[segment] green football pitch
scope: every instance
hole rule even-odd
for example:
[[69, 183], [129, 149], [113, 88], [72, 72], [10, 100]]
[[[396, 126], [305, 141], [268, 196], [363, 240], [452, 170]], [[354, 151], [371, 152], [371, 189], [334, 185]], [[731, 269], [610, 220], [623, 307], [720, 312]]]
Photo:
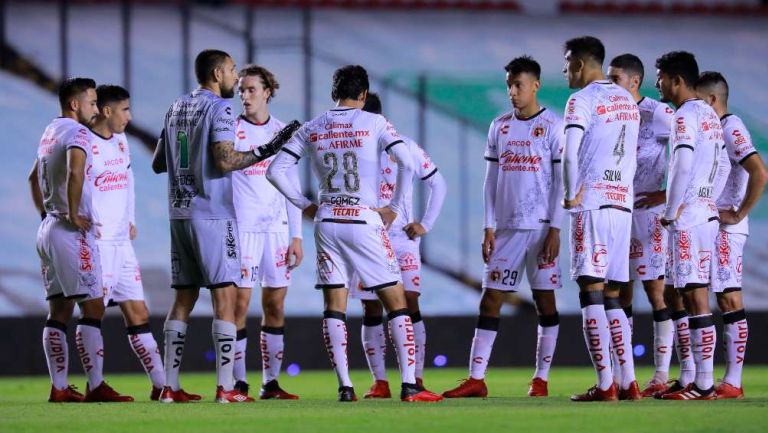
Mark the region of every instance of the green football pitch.
[[[748, 366], [745, 371], [746, 399], [738, 401], [676, 402], [653, 401], [606, 403], [572, 403], [567, 400], [571, 393], [584, 390], [594, 382], [593, 371], [587, 368], [553, 368], [550, 379], [550, 398], [534, 399], [525, 396], [531, 369], [490, 369], [487, 380], [490, 398], [449, 400], [438, 403], [405, 404], [396, 400], [339, 403], [335, 401], [336, 380], [332, 370], [304, 372], [294, 377], [285, 377], [280, 381], [284, 388], [301, 396], [299, 401], [258, 401], [252, 404], [219, 405], [212, 402], [213, 374], [182, 374], [182, 383], [188, 391], [202, 394], [205, 400], [201, 403], [166, 405], [149, 401], [147, 378], [142, 375], [109, 375], [109, 382], [118, 391], [136, 396], [137, 402], [125, 404], [51, 404], [46, 402], [49, 386], [48, 377], [26, 377], [0, 378], [0, 432], [130, 432], [195, 432], [208, 433], [231, 432], [353, 432], [357, 433], [392, 432], [520, 432], [525, 433], [576, 432], [718, 432], [768, 432], [768, 367]], [[454, 386], [467, 372], [463, 369], [429, 369], [425, 375], [425, 383], [432, 391], [442, 391]], [[371, 383], [366, 371], [354, 371], [352, 377], [360, 397]], [[646, 379], [652, 371], [648, 369], [638, 369], [638, 377]], [[393, 386], [397, 382], [396, 371], [389, 371]], [[84, 377], [75, 376], [73, 382], [84, 383]], [[257, 380], [258, 371], [250, 376]]]

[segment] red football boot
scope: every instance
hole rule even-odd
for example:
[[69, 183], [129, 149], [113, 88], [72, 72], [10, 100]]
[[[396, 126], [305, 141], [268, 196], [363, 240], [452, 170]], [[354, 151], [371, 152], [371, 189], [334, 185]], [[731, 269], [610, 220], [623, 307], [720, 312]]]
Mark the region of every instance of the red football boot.
[[165, 386], [163, 389], [159, 398], [159, 401], [163, 403], [187, 403], [191, 401], [198, 401], [202, 398], [200, 395], [187, 393], [182, 389], [176, 390], [178, 391], [173, 391], [171, 387]]
[[530, 397], [548, 397], [548, 382], [538, 377], [534, 377], [529, 384], [528, 395]]
[[657, 393], [662, 392], [668, 388], [667, 384], [665, 383], [651, 381], [646, 384], [645, 388], [641, 392], [641, 396], [644, 398], [649, 398], [654, 397]]
[[741, 387], [738, 388], [726, 382], [722, 381], [715, 389], [717, 399], [743, 399], [744, 395], [743, 388]]
[[674, 379], [666, 382], [666, 387], [662, 390], [654, 394], [654, 398], [658, 399], [662, 399], [663, 395], [678, 392], [684, 390], [685, 388], [678, 379]]
[[423, 384], [423, 378], [421, 378], [417, 377], [416, 379], [415, 377], [416, 382], [416, 386], [421, 390], [425, 390], [426, 389]]
[[100, 385], [92, 390], [90, 390], [87, 386], [85, 395], [84, 402], [133, 402], [134, 398], [130, 396], [120, 394], [109, 386], [106, 382], [102, 381]]
[[453, 389], [446, 391], [441, 395], [446, 398], [460, 398], [477, 397], [486, 398], [488, 393], [486, 385], [483, 379], [474, 379], [470, 377], [461, 381], [460, 385]]
[[663, 394], [660, 399], [667, 400], [715, 400], [717, 396], [714, 387], [707, 390], [700, 390], [692, 381], [688, 386], [681, 390], [674, 392]]
[[163, 388], [153, 386], [150, 395], [150, 400], [153, 401], [158, 401], [162, 392]]
[[616, 385], [613, 382], [608, 389], [602, 390], [595, 386], [592, 387], [582, 394], [572, 395], [570, 399], [575, 402], [611, 402], [618, 401], [618, 394]]
[[57, 389], [52, 385], [48, 401], [54, 403], [79, 403], [84, 401], [84, 395], [77, 391], [76, 387], [73, 385], [69, 385], [66, 387], [61, 389]]
[[619, 390], [618, 396], [619, 400], [634, 401], [640, 400], [643, 398], [638, 385], [637, 381], [633, 381], [627, 389], [623, 389]]
[[401, 402], [437, 402], [443, 400], [443, 397], [430, 391], [424, 390], [419, 389], [416, 385], [410, 385], [404, 384], [401, 391]]
[[231, 403], [247, 403], [256, 401], [253, 398], [243, 394], [239, 391], [235, 389], [226, 392], [220, 384], [217, 388], [216, 393], [215, 402], [224, 404]]
[[388, 381], [382, 380], [376, 380], [372, 385], [369, 390], [364, 396], [365, 399], [384, 399], [391, 398], [391, 394], [389, 386]]
[[277, 380], [273, 380], [265, 384], [264, 384], [260, 390], [259, 398], [262, 400], [274, 399], [289, 400], [298, 400], [299, 396], [287, 392], [282, 389], [279, 385]]

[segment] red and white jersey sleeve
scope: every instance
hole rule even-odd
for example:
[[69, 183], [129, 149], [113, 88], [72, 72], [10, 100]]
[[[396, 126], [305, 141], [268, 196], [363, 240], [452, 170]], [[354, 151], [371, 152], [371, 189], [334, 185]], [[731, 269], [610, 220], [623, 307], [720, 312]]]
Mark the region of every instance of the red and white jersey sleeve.
[[[693, 152], [692, 170], [687, 183], [682, 203], [683, 211], [674, 223], [674, 229], [680, 230], [706, 223], [719, 215], [715, 203], [714, 188], [724, 144], [722, 127], [719, 119], [713, 109], [701, 100], [695, 99], [684, 102], [675, 113], [670, 141], [672, 159], [669, 167], [674, 168], [674, 159], [678, 151], [685, 147]], [[668, 202], [672, 186], [668, 185], [667, 190], [668, 201], [667, 206], [674, 206]], [[669, 178], [674, 177], [671, 172]]]
[[[266, 178], [267, 169], [275, 157], [272, 157], [232, 173], [233, 198], [239, 230], [243, 232], [289, 232], [289, 225], [286, 206], [294, 207], [285, 198]], [[235, 149], [239, 151], [248, 151], [266, 143], [273, 138], [275, 134], [284, 127], [284, 123], [272, 116], [263, 124], [255, 124], [241, 116], [237, 120], [235, 126]], [[287, 172], [293, 175], [297, 175], [295, 166]]]
[[578, 150], [578, 173], [577, 188], [584, 187], [584, 193], [582, 203], [570, 211], [574, 212], [612, 207], [630, 210], [633, 206], [633, 183], [637, 162], [637, 140], [639, 131], [640, 115], [638, 107], [631, 95], [624, 89], [608, 81], [595, 81], [571, 96], [567, 104], [564, 119], [565, 128], [580, 128], [585, 132]]
[[380, 193], [380, 179], [382, 168], [382, 152], [388, 151], [394, 146], [404, 146], [403, 141], [394, 128], [383, 116], [352, 108], [341, 107], [332, 109], [303, 125], [289, 142], [283, 146], [282, 151], [293, 155], [297, 160], [305, 154], [310, 154], [315, 174], [319, 182], [318, 201], [320, 205], [315, 220], [353, 220], [381, 225], [382, 221], [380, 215], [372, 209], [378, 208]]
[[489, 134], [485, 155], [486, 160], [498, 163], [498, 173], [496, 186], [495, 207], [496, 229], [540, 229], [551, 223], [551, 202], [561, 186], [554, 183], [555, 171], [560, 169], [553, 164], [560, 162], [561, 157], [562, 119], [550, 110], [543, 108], [536, 115], [523, 120], [510, 112], [495, 119], [489, 129]]
[[[379, 207], [383, 207], [389, 205], [393, 195], [396, 184], [398, 169], [397, 163], [392, 156], [385, 152], [381, 153], [381, 178], [379, 186]], [[426, 180], [437, 172], [437, 168], [434, 164], [429, 156], [416, 142], [409, 138], [404, 136], [400, 136], [413, 160], [413, 164], [415, 168], [414, 179]], [[408, 223], [419, 220], [413, 212], [413, 199], [412, 190], [407, 190], [405, 200], [405, 205], [402, 213], [398, 215], [396, 219], [390, 227], [389, 231], [392, 236], [404, 235], [403, 227]]]
[[102, 225], [97, 228], [101, 240], [110, 241], [122, 241], [129, 240], [129, 232], [131, 195], [130, 168], [131, 163], [128, 143], [125, 134], [114, 134], [108, 138], [102, 137], [93, 132], [92, 149], [92, 164], [88, 170], [86, 182], [90, 184], [93, 194], [92, 198], [94, 207], [99, 216], [98, 222]]
[[[716, 201], [717, 207], [721, 209], [728, 209], [737, 210], [745, 197], [749, 175], [741, 164], [748, 158], [757, 153], [750, 135], [742, 120], [737, 115], [728, 114], [721, 119], [725, 145], [731, 165], [731, 169], [723, 191]], [[736, 225], [721, 225], [722, 229], [730, 233], [748, 234], [748, 217], [746, 217]]]
[[[67, 150], [74, 148], [80, 148], [86, 155], [85, 169], [87, 174], [92, 164], [92, 143], [93, 135], [88, 128], [72, 119], [60, 117], [53, 120], [47, 127], [40, 141], [37, 154], [38, 162], [38, 181], [42, 192], [44, 208], [48, 214], [63, 216], [69, 213], [66, 190], [67, 174]], [[91, 183], [84, 182], [79, 209], [79, 214], [93, 220], [99, 221], [92, 204]]]
[[634, 179], [634, 189], [635, 193], [658, 191], [662, 189], [665, 179], [668, 164], [667, 157], [667, 150], [674, 112], [668, 105], [648, 97], [644, 97], [638, 104], [640, 112], [640, 126], [637, 147], [637, 167]]

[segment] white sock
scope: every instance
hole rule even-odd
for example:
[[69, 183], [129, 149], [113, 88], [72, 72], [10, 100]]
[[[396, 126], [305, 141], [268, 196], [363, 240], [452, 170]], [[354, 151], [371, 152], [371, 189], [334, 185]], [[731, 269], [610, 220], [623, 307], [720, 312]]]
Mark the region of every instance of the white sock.
[[277, 380], [280, 374], [284, 351], [284, 327], [269, 327], [263, 326], [260, 337], [262, 357], [263, 377], [263, 383], [265, 384], [273, 380]]
[[171, 387], [172, 390], [177, 391], [181, 388], [179, 381], [179, 370], [183, 357], [187, 327], [187, 323], [175, 320], [166, 320], [164, 327], [164, 358], [165, 380], [165, 385]]
[[667, 383], [669, 376], [669, 368], [672, 356], [674, 332], [674, 325], [670, 317], [669, 310], [665, 308], [662, 310], [653, 311], [654, 346], [653, 345], [655, 372], [651, 382], [658, 383]]
[[693, 316], [689, 319], [691, 330], [693, 346], [693, 354], [696, 366], [695, 385], [702, 390], [706, 390], [712, 387], [714, 382], [713, 373], [713, 369], [716, 340], [716, 332], [711, 313], [706, 315]]
[[402, 383], [415, 384], [416, 347], [414, 329], [411, 318], [405, 309], [400, 311], [392, 312], [388, 315], [389, 319], [389, 327], [390, 337], [394, 346], [399, 365]]
[[128, 340], [134, 352], [149, 378], [154, 388], [162, 388], [164, 385], [164, 374], [163, 365], [158, 345], [151, 331], [148, 323], [143, 325], [133, 326], [128, 328]]
[[674, 339], [675, 348], [680, 367], [679, 383], [684, 387], [693, 381], [695, 377], [696, 368], [693, 356], [692, 343], [692, 338], [690, 329], [688, 316], [683, 312], [677, 312], [672, 314], [675, 328]]
[[610, 343], [611, 339], [609, 331], [607, 318], [603, 304], [593, 304], [582, 307], [583, 327], [584, 338], [597, 376], [597, 384], [600, 389], [605, 390], [609, 388], [613, 382], [613, 375], [610, 360]]
[[[548, 380], [548, 375], [551, 365], [556, 346], [559, 330], [559, 324], [554, 324], [550, 326], [542, 326], [541, 324], [537, 326], [536, 370], [534, 376], [546, 381]], [[551, 316], [542, 316], [545, 317], [553, 317]], [[552, 316], [557, 317], [557, 315]]]
[[76, 344], [83, 368], [86, 373], [89, 389], [92, 390], [99, 386], [103, 381], [103, 338], [101, 332], [101, 321], [90, 319], [80, 319], [76, 332]]
[[233, 368], [233, 377], [236, 382], [241, 381], [247, 383], [246, 372], [246, 360], [247, 340], [248, 342], [246, 328], [237, 330], [235, 346], [235, 358]]
[[345, 314], [333, 311], [324, 311], [323, 328], [323, 334], [327, 351], [332, 365], [337, 375], [337, 378], [340, 386], [352, 387], [353, 386], [349, 376], [349, 371], [347, 353], [347, 341], [348, 337], [345, 320]]
[[61, 390], [68, 386], [68, 347], [66, 331], [66, 325], [52, 320], [48, 320], [43, 330], [43, 345], [52, 385], [57, 389]]
[[217, 386], [222, 386], [225, 392], [233, 389], [233, 373], [235, 345], [237, 329], [234, 323], [222, 320], [214, 319], [212, 323], [212, 334], [216, 356], [216, 364]]
[[613, 367], [620, 369], [620, 381], [618, 382], [620, 389], [627, 389], [632, 382], [636, 380], [635, 375], [634, 368], [633, 349], [631, 339], [631, 329], [625, 311], [619, 308], [604, 310], [608, 320], [611, 339], [611, 345], [618, 364]]
[[487, 316], [479, 316], [478, 322], [472, 342], [469, 364], [469, 372], [470, 378], [480, 380], [485, 378], [487, 368], [501, 319]]
[[742, 381], [742, 372], [745, 356], [748, 337], [748, 325], [745, 314], [743, 309], [734, 312], [723, 314], [724, 327], [723, 332], [723, 341], [726, 357], [726, 372], [723, 381], [735, 387], [740, 388]]
[[368, 321], [369, 325], [366, 325], [366, 318], [364, 318], [364, 323], [361, 330], [362, 342], [369, 369], [373, 376], [374, 380], [387, 380], [385, 364], [386, 340], [381, 316], [374, 320]]
[[413, 324], [416, 348], [415, 378], [423, 378], [423, 373], [426, 354], [426, 331], [424, 322], [419, 312], [417, 315], [412, 314], [411, 317]]

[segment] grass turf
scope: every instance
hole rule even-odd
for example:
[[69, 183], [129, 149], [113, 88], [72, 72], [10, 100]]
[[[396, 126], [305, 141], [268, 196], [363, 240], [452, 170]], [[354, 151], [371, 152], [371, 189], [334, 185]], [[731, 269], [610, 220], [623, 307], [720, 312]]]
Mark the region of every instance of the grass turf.
[[[167, 405], [149, 401], [147, 378], [142, 374], [110, 375], [109, 382], [119, 392], [136, 396], [137, 401], [129, 404], [51, 404], [46, 402], [50, 384], [47, 377], [24, 377], [0, 378], [0, 432], [163, 432], [217, 433], [222, 432], [310, 432], [321, 431], [368, 433], [481, 431], [490, 433], [499, 431], [592, 433], [605, 431], [620, 432], [768, 432], [768, 367], [748, 366], [745, 370], [746, 398], [740, 401], [684, 402], [653, 401], [606, 403], [573, 403], [567, 400], [571, 393], [583, 391], [595, 381], [591, 368], [553, 368], [550, 379], [550, 398], [532, 399], [525, 396], [531, 369], [489, 369], [487, 381], [491, 398], [485, 399], [455, 399], [433, 404], [404, 404], [395, 399], [341, 404], [335, 401], [336, 381], [332, 370], [304, 372], [295, 377], [282, 377], [281, 386], [301, 396], [299, 401], [258, 401], [253, 404], [218, 405], [212, 402], [214, 378], [212, 374], [182, 374], [182, 383], [188, 391], [204, 394], [203, 403]], [[425, 375], [425, 385], [437, 392], [453, 387], [467, 372], [463, 369], [430, 369]], [[352, 377], [360, 398], [370, 384], [370, 376], [365, 371], [354, 371]], [[389, 371], [393, 394], [400, 392], [395, 371]], [[648, 369], [638, 369], [638, 377], [646, 379], [652, 372]], [[84, 383], [83, 377], [72, 377], [75, 383]], [[252, 379], [259, 377], [258, 372], [252, 372]]]

